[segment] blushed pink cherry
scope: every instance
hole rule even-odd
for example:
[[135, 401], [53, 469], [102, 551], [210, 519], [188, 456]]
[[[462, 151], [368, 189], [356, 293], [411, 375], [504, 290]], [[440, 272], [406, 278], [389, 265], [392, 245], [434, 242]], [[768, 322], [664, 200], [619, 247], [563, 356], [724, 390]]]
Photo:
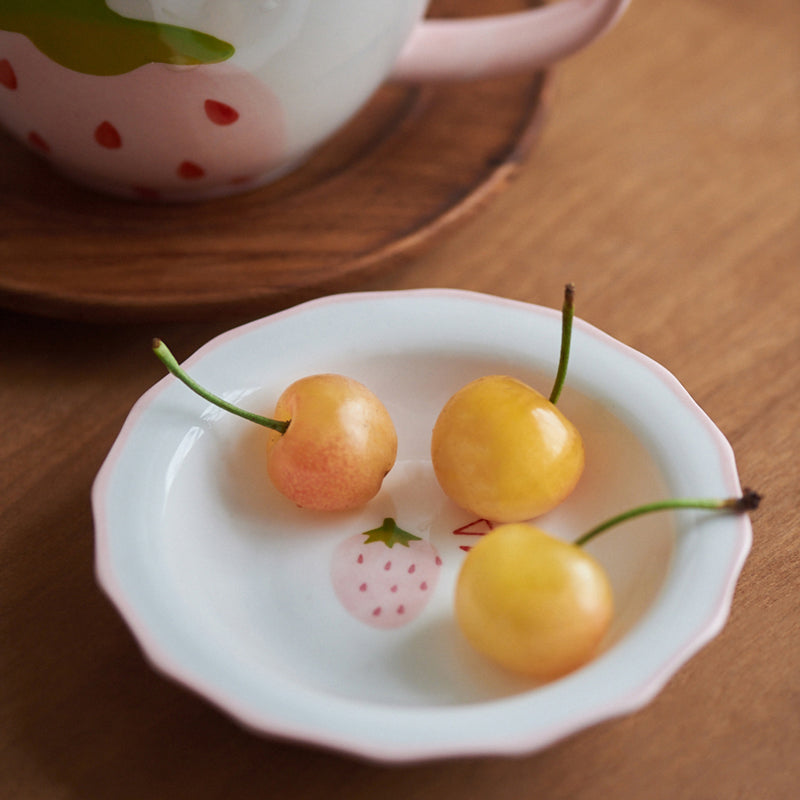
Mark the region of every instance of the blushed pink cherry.
[[154, 352], [170, 372], [201, 397], [225, 410], [268, 428], [270, 433], [266, 456], [267, 472], [276, 489], [300, 507], [320, 511], [344, 511], [362, 506], [379, 492], [384, 478], [394, 465], [397, 451], [397, 435], [389, 413], [379, 399], [366, 386], [351, 378], [331, 373], [309, 376], [292, 383], [278, 399], [272, 419], [242, 409], [209, 392], [187, 375], [163, 342], [157, 339], [153, 343]]

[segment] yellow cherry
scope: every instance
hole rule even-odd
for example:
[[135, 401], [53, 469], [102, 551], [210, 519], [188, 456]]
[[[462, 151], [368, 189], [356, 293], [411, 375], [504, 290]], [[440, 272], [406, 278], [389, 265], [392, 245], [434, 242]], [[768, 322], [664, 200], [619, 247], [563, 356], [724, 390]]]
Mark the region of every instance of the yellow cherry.
[[528, 524], [518, 523], [498, 526], [470, 550], [462, 565], [457, 584], [455, 607], [457, 622], [468, 641], [476, 650], [501, 666], [539, 681], [548, 681], [566, 674], [591, 659], [607, 630], [613, 615], [613, 601], [610, 583], [601, 565], [590, 555], [578, 547], [561, 541]]
[[583, 442], [578, 430], [555, 406], [566, 375], [573, 316], [574, 287], [568, 285], [565, 290], [561, 354], [557, 378], [549, 398], [517, 379], [504, 375], [493, 375], [480, 378], [460, 389], [445, 405], [435, 423], [431, 441], [431, 454], [435, 475], [443, 491], [458, 505], [480, 517], [499, 522], [519, 522], [544, 514], [563, 501], [574, 489], [583, 471], [585, 458]]
[[443, 490], [455, 503], [479, 517], [499, 522], [522, 521], [541, 515], [562, 502], [574, 488], [584, 468], [584, 449], [582, 439], [576, 428], [548, 399], [526, 384], [509, 376], [496, 375], [479, 378], [461, 389], [447, 402], [437, 420], [432, 434], [431, 453], [436, 478]]
[[527, 523], [503, 524], [486, 535], [470, 550], [462, 564], [456, 584], [455, 613], [457, 624], [474, 649], [501, 667], [538, 681], [549, 681], [568, 674], [593, 659], [613, 619], [613, 600], [610, 582], [602, 565], [581, 547], [607, 529], [635, 517], [661, 510], [685, 508], [732, 511], [742, 513], [755, 509], [761, 500], [757, 493], [745, 489], [741, 497], [725, 499], [673, 499], [642, 505], [614, 517], [596, 526], [571, 543], [562, 541]]

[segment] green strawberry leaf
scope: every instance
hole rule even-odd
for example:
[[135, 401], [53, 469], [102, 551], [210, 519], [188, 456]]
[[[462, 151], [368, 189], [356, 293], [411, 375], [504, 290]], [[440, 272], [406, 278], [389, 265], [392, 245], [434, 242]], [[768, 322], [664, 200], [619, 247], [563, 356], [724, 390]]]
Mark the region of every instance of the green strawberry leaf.
[[107, 76], [127, 73], [150, 62], [174, 65], [194, 65], [216, 63], [229, 59], [235, 51], [232, 45], [205, 33], [173, 25], [127, 18], [109, 9], [104, 0], [3, 0], [0, 10], [0, 30], [20, 33], [28, 37], [38, 49], [54, 61], [69, 69], [86, 74]]
[[420, 540], [421, 537], [416, 536], [402, 529], [398, 526], [393, 518], [385, 518], [380, 527], [365, 532], [366, 539], [365, 544], [380, 542], [384, 543], [387, 547], [391, 548], [396, 544], [408, 547], [411, 541]]

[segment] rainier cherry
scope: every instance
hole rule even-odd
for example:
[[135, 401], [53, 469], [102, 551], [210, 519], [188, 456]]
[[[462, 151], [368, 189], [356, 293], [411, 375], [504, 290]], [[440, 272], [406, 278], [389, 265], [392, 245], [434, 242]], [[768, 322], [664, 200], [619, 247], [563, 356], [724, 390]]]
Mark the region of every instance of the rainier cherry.
[[267, 472], [276, 488], [300, 507], [323, 511], [339, 511], [360, 507], [376, 495], [385, 476], [394, 465], [397, 449], [396, 431], [387, 410], [376, 396], [362, 384], [350, 378], [334, 374], [321, 374], [303, 378], [290, 385], [278, 399], [273, 418], [264, 417], [241, 409], [203, 389], [184, 372], [164, 343], [157, 339], [153, 343], [154, 352], [170, 372], [203, 398], [224, 409], [270, 429], [270, 439], [267, 445]]
[[479, 517], [498, 522], [517, 522], [541, 515], [556, 506], [572, 492], [583, 471], [585, 454], [582, 439], [574, 425], [555, 406], [566, 376], [573, 316], [574, 286], [566, 286], [563, 310], [561, 354], [557, 376], [549, 399], [521, 381], [505, 375], [496, 375], [479, 378], [459, 390], [445, 405], [434, 426], [431, 447], [432, 461], [437, 480], [445, 493], [458, 505]]
[[741, 513], [757, 508], [760, 498], [757, 493], [745, 490], [742, 497], [720, 500], [692, 499], [669, 500], [643, 505], [612, 518], [592, 529], [571, 544], [554, 538], [538, 528], [526, 523], [500, 525], [487, 534], [469, 552], [462, 565], [456, 586], [455, 607], [457, 623], [470, 644], [496, 664], [539, 681], [548, 681], [564, 675], [586, 663], [593, 657], [612, 620], [613, 604], [610, 583], [602, 566], [581, 546], [603, 531], [623, 521], [650, 512], [672, 508], [725, 509]]

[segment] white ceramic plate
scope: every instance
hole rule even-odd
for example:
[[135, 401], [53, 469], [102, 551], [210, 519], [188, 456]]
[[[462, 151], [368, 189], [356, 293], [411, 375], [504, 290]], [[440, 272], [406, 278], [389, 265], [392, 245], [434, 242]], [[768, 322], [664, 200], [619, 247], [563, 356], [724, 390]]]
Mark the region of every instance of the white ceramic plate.
[[[676, 670], [723, 626], [752, 535], [747, 517], [686, 511], [643, 517], [606, 533], [588, 545], [610, 572], [617, 606], [616, 620], [598, 657], [587, 666], [554, 683], [539, 687], [503, 673], [467, 648], [454, 625], [451, 606], [454, 581], [465, 550], [485, 528], [447, 500], [436, 485], [429, 461], [429, 437], [435, 418], [448, 397], [469, 380], [484, 374], [511, 373], [548, 394], [557, 365], [561, 312], [466, 291], [424, 290], [341, 295], [311, 302], [246, 325], [214, 339], [184, 363], [196, 380], [233, 402], [267, 414], [283, 388], [300, 376], [337, 371], [362, 381], [379, 395], [394, 418], [399, 437], [398, 461], [377, 498], [360, 511], [326, 515], [299, 510], [272, 489], [264, 471], [264, 429], [214, 408], [169, 376], [158, 382], [134, 407], [95, 482], [96, 564], [99, 579], [154, 665], [257, 731], [382, 761], [531, 752], [591, 724], [639, 708], [652, 698]], [[582, 321], [576, 320], [567, 386], [558, 404], [584, 434], [588, 465], [578, 488], [560, 508], [539, 520], [541, 527], [567, 539], [628, 506], [669, 496], [733, 496], [740, 491], [732, 450], [719, 431], [666, 370]], [[331, 578], [345, 540], [380, 524], [386, 515], [430, 543], [442, 562], [439, 568], [426, 563], [427, 601], [416, 617], [392, 628], [362, 622], [352, 601], [340, 602]]]

